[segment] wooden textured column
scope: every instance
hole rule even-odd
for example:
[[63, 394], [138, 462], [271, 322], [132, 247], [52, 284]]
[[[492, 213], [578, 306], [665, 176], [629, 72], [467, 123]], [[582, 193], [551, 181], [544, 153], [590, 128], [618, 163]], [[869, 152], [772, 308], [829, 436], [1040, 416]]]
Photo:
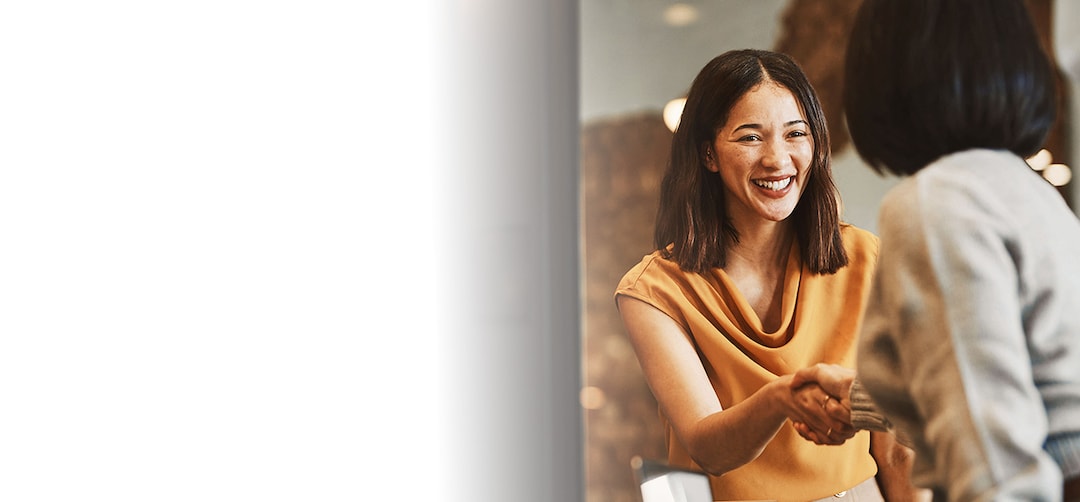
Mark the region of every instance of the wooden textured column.
[[666, 166], [672, 136], [658, 111], [594, 122], [583, 127], [581, 149], [584, 261], [584, 385], [582, 403], [585, 409], [586, 502], [640, 502], [640, 492], [629, 466], [633, 455], [666, 460], [666, 450], [656, 401], [648, 387], [615, 305], [614, 292], [621, 277], [645, 255], [653, 250], [652, 236], [659, 197], [659, 185]]

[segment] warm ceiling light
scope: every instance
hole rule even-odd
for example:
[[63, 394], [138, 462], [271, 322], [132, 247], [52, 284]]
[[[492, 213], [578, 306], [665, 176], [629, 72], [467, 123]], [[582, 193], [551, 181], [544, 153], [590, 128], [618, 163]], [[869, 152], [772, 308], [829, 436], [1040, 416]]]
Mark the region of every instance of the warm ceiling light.
[[663, 118], [666, 125], [673, 133], [676, 130], [680, 122], [682, 113], [686, 102], [686, 98], [678, 98], [670, 101], [666, 104], [663, 110]]
[[665, 9], [663, 15], [664, 20], [668, 25], [679, 27], [691, 24], [697, 21], [699, 17], [698, 9], [695, 6], [683, 3], [675, 3]]
[[1059, 187], [1066, 185], [1071, 181], [1071, 170], [1066, 164], [1051, 164], [1042, 171], [1042, 176], [1054, 186]]
[[1025, 160], [1034, 171], [1042, 171], [1048, 167], [1052, 162], [1052, 155], [1047, 149], [1042, 149], [1034, 155]]

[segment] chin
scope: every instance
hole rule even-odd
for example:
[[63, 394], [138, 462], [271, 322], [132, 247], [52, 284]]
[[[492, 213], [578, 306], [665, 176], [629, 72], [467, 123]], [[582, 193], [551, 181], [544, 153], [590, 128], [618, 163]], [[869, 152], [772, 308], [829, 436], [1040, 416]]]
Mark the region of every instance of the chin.
[[794, 214], [794, 207], [783, 210], [764, 210], [759, 213], [764, 219], [775, 222], [780, 222], [788, 220]]

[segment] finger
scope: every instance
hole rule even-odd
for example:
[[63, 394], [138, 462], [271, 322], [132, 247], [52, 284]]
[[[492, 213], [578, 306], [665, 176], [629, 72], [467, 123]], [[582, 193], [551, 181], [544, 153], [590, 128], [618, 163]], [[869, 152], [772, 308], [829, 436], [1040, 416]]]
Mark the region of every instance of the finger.
[[850, 414], [850, 410], [842, 404], [832, 395], [826, 394], [821, 403], [824, 426], [837, 430], [844, 430], [850, 427], [851, 421]]
[[798, 426], [802, 428], [807, 432], [799, 434], [805, 438], [812, 439], [815, 443], [823, 445], [839, 445], [844, 443], [853, 436], [857, 432], [853, 427], [847, 426], [843, 426], [839, 428], [828, 427], [823, 430], [815, 430], [807, 424], [801, 422]]
[[814, 442], [819, 445], [824, 445], [826, 446], [833, 445], [833, 442], [827, 436], [823, 435], [815, 435]]
[[850, 421], [849, 417], [851, 412], [850, 403], [836, 397], [832, 397], [823, 405], [827, 415], [831, 416], [843, 421]]
[[824, 396], [821, 401], [821, 408], [827, 412], [830, 401], [834, 401], [833, 396], [823, 391]]
[[799, 435], [803, 438], [807, 440], [813, 441], [814, 440], [812, 432], [803, 423], [799, 422], [793, 422], [793, 427]]
[[851, 409], [839, 399], [830, 396], [826, 398], [826, 402], [822, 406], [825, 415], [828, 419], [828, 425], [837, 431], [849, 431], [855, 429], [851, 424]]
[[822, 437], [805, 424], [800, 422], [794, 422], [793, 425], [796, 430], [802, 438], [820, 445], [825, 444]]
[[840, 445], [846, 442], [849, 438], [845, 437], [843, 433], [838, 431], [834, 429], [828, 429], [822, 438], [823, 440], [823, 444], [832, 445]]
[[815, 432], [819, 436], [825, 436], [827, 431], [835, 426], [842, 427], [841, 422], [835, 420], [825, 415], [819, 407], [812, 407], [806, 412], [801, 421], [809, 428]]
[[846, 426], [838, 429], [834, 428], [829, 435], [829, 440], [834, 444], [842, 444], [851, 439], [860, 431], [852, 426]]
[[815, 384], [811, 384], [795, 392], [795, 401], [798, 407], [792, 417], [793, 421], [802, 422], [810, 428], [819, 436], [823, 436], [830, 427], [842, 427], [844, 423], [829, 416], [826, 410], [828, 402], [833, 399]]
[[854, 437], [857, 431], [844, 432], [840, 432], [834, 431], [833, 434], [833, 439], [837, 441], [839, 445]]
[[834, 435], [843, 436], [852, 436], [859, 431], [853, 425], [842, 423], [833, 427]]
[[833, 399], [829, 401], [825, 407], [825, 416], [832, 420], [833, 427], [838, 429], [850, 425], [852, 420], [850, 409]]
[[837, 434], [827, 422], [815, 422], [813, 417], [808, 417], [807, 421], [803, 422], [799, 422], [800, 426], [807, 432], [803, 436], [813, 441], [818, 444], [833, 444], [835, 441], [828, 436]]
[[843, 423], [833, 423], [831, 426], [831, 432], [827, 435], [833, 440], [838, 441], [841, 443], [854, 436], [859, 431], [849, 424]]

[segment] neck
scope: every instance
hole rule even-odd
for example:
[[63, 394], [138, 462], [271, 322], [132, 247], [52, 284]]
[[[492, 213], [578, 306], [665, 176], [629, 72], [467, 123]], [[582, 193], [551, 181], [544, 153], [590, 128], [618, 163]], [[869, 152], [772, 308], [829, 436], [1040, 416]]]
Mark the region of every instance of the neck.
[[738, 228], [739, 242], [729, 249], [729, 261], [733, 258], [741, 262], [760, 267], [766, 267], [777, 269], [784, 265], [787, 259], [794, 234], [794, 230], [788, 221], [770, 222], [758, 225], [752, 225], [747, 228]]
[[787, 263], [794, 236], [792, 224], [785, 222], [768, 222], [739, 229], [739, 242], [729, 250], [724, 270], [737, 289], [756, 314], [766, 332], [773, 332], [781, 326], [782, 316], [783, 296]]

